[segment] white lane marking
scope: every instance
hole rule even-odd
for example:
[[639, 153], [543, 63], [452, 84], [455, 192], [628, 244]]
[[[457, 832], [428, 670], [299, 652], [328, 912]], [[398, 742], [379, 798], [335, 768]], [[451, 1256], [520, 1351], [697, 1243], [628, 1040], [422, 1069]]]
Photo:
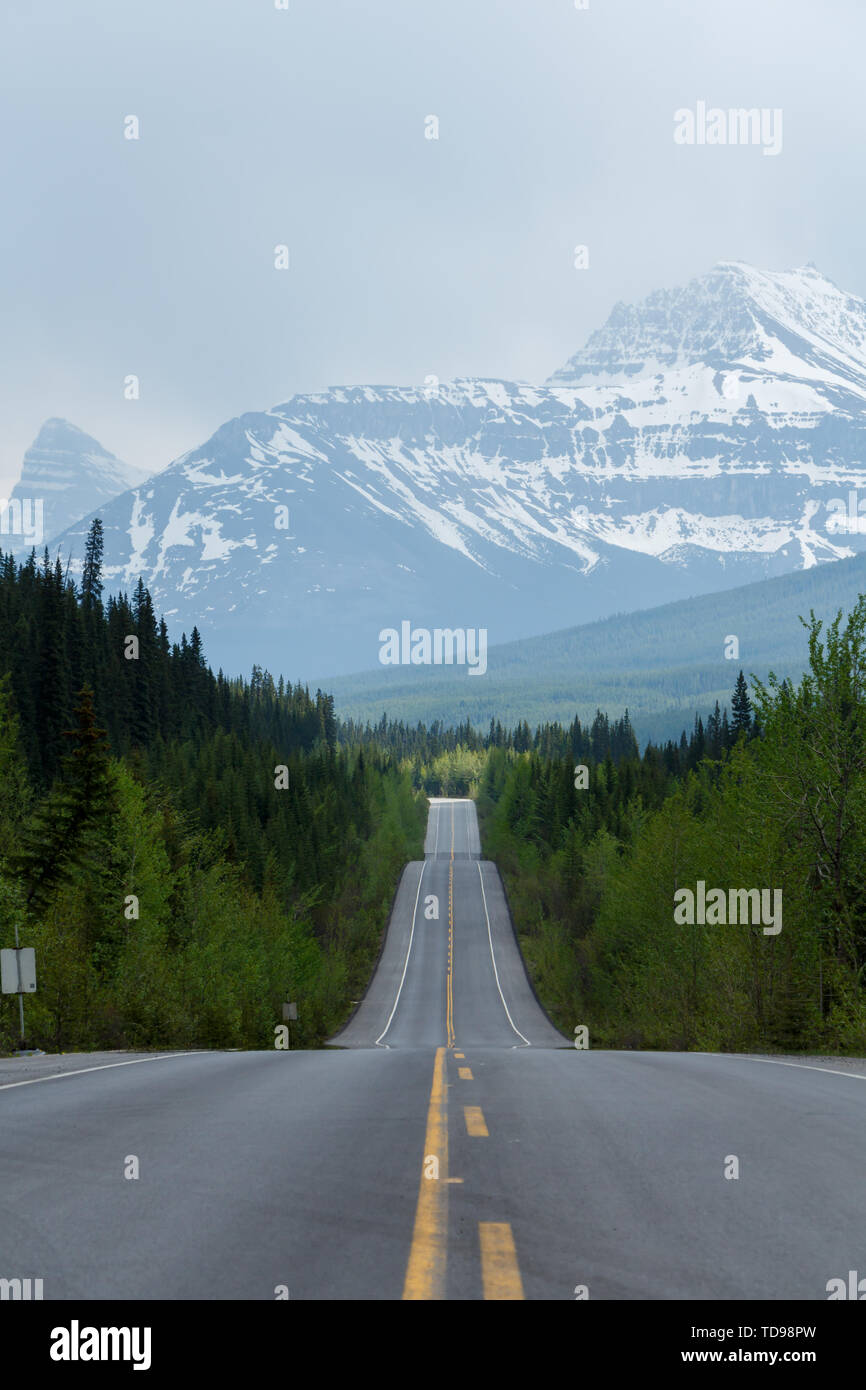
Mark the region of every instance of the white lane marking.
[[819, 1067], [812, 1065], [759, 1057], [749, 1054], [722, 1054], [702, 1052], [696, 1052], [689, 1055], [702, 1055], [715, 1058], [724, 1057], [731, 1060], [752, 1060], [768, 1064], [785, 1066], [811, 1070], [848, 1077], [866, 1082], [866, 1075], [843, 1071], [835, 1068]]
[[[426, 864], [426, 858], [421, 867], [413, 912], [412, 923], [407, 951], [400, 983], [391, 1013], [383, 1031], [375, 1041], [376, 1046], [381, 1045], [381, 1040], [388, 1031], [397, 1008], [405, 979], [412, 947], [421, 885]], [[382, 1044], [385, 1048], [389, 1048], [387, 1044]]]
[[480, 861], [475, 861], [478, 868], [488, 932], [488, 937], [495, 978], [500, 997], [510, 1025], [517, 1036], [521, 1038], [526, 1046], [531, 1046], [530, 1042], [517, 1028], [512, 1019], [502, 992], [493, 947], [490, 920], [487, 906]]
[[470, 800], [467, 804], [467, 841], [470, 855], [476, 855], [479, 859], [481, 856], [480, 831], [478, 826], [475, 802]]
[[27, 1085], [36, 1084], [55, 1079], [61, 1079], [106, 1069], [160, 1060], [165, 1060], [182, 1056], [197, 1055], [205, 1055], [206, 1050], [202, 1049], [140, 1058], [109, 1064], [102, 1064], [92, 1067], [82, 1068], [16, 1082], [0, 1084], [0, 1090], [10, 1089]]

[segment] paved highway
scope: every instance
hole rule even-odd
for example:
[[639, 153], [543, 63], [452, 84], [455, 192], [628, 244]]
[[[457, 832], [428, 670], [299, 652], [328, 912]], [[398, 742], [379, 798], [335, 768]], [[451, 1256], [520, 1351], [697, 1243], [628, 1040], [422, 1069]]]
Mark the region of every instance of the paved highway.
[[[293, 1299], [573, 1299], [585, 1290], [590, 1299], [825, 1299], [828, 1280], [866, 1274], [864, 1147], [866, 1136], [866, 1065], [815, 1059], [806, 1064], [738, 1056], [577, 1051], [549, 1023], [532, 994], [515, 944], [497, 871], [480, 860], [474, 806], [459, 800], [432, 802], [424, 862], [406, 866], [381, 959], [366, 998], [331, 1049], [315, 1052], [129, 1054], [0, 1061], [0, 1279], [42, 1278], [45, 1299], [272, 1299], [282, 1285]], [[140, 1176], [126, 1178], [134, 1155]]]

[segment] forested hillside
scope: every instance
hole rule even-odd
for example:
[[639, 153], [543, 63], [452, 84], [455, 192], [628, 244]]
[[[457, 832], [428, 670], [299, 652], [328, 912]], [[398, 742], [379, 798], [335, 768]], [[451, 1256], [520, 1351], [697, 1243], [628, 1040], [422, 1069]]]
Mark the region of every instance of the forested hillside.
[[[339, 745], [331, 700], [255, 671], [249, 683], [212, 675], [197, 635], [171, 646], [146, 590], [102, 601], [98, 523], [79, 590], [46, 558], [17, 566], [10, 556], [0, 557], [0, 945], [13, 945], [16, 920], [23, 943], [37, 950], [38, 992], [25, 1001], [28, 1041], [49, 1048], [272, 1045], [283, 999], [298, 1000], [300, 1016], [292, 1043], [316, 1043], [332, 1032], [366, 984], [401, 868], [420, 851], [426, 808], [394, 756], [377, 748]], [[0, 1049], [17, 1039], [17, 999], [0, 1000]]]
[[[470, 795], [488, 758], [496, 754], [619, 760], [638, 753], [627, 715], [613, 723], [599, 710], [591, 724], [548, 724], [532, 732], [525, 720], [510, 731], [494, 720], [484, 737], [470, 727], [414, 726], [383, 718], [375, 727], [336, 720], [331, 696], [286, 683], [255, 667], [250, 680], [228, 680], [208, 669], [198, 631], [172, 645], [141, 581], [132, 598], [102, 595], [99, 521], [91, 530], [82, 582], [77, 587], [48, 556], [21, 564], [0, 554], [0, 945], [12, 945], [17, 922], [22, 943], [37, 948], [39, 991], [26, 1002], [28, 1042], [54, 1049], [118, 1046], [268, 1046], [287, 997], [300, 1003], [294, 1045], [318, 1044], [336, 1028], [367, 983], [403, 864], [421, 853], [427, 794]], [[0, 1048], [17, 1041], [17, 1000], [0, 999]], [[670, 746], [666, 756], [678, 765], [680, 751]]]
[[[861, 597], [846, 622], [840, 613], [826, 628], [813, 615], [803, 640], [805, 675], [798, 685], [772, 677], [749, 694], [739, 679], [727, 739], [698, 725], [688, 747], [647, 750], [644, 756], [592, 764], [586, 789], [578, 789], [571, 758], [494, 752], [481, 777], [480, 807], [485, 851], [503, 870], [520, 939], [541, 997], [566, 1034], [585, 1024], [592, 1046], [721, 1050], [769, 1048], [859, 1052], [866, 1050], [866, 1003], [862, 980], [866, 954], [866, 597]], [[781, 892], [779, 929], [770, 933], [752, 922], [680, 923], [674, 917], [675, 893], [702, 882], [707, 889]]]
[[[540, 996], [564, 1032], [585, 1023], [595, 1046], [860, 1049], [866, 1047], [862, 974], [866, 959], [866, 703], [864, 692], [865, 597], [826, 629], [813, 617], [803, 641], [803, 680], [755, 682], [751, 695], [741, 671], [730, 704], [673, 741], [640, 752], [628, 715], [507, 727], [494, 718], [482, 735], [468, 719], [456, 728], [383, 718], [363, 725], [335, 717], [332, 697], [254, 669], [248, 682], [210, 671], [197, 630], [173, 645], [141, 582], [132, 598], [102, 595], [99, 523], [94, 523], [80, 587], [46, 556], [20, 564], [0, 554], [0, 946], [13, 945], [15, 929], [37, 951], [39, 990], [26, 1001], [28, 1042], [48, 1048], [271, 1046], [285, 998], [300, 1004], [292, 1045], [318, 1045], [335, 1030], [366, 987], [404, 863], [421, 855], [427, 795], [478, 796], [486, 853], [502, 868], [525, 955]], [[674, 919], [674, 893], [702, 881], [712, 889], [782, 892], [783, 926], [771, 936], [758, 925], [680, 925]], [[0, 1051], [17, 1041], [17, 1000], [0, 998]]]
[[[866, 587], [866, 556], [862, 555], [733, 588], [502, 644], [491, 629], [486, 678], [471, 680], [453, 668], [383, 668], [327, 682], [342, 715], [374, 720], [385, 709], [399, 708], [405, 719], [468, 723], [484, 731], [492, 714], [510, 727], [525, 719], [534, 725], [558, 719], [567, 723], [576, 712], [585, 721], [599, 705], [615, 718], [628, 707], [640, 746], [677, 736], [698, 710], [706, 720], [717, 701], [724, 703], [738, 668], [764, 679], [770, 670], [798, 681], [807, 661], [799, 617], [813, 609], [819, 613], [850, 612]], [[736, 635], [740, 647], [736, 659], [725, 657], [727, 635]]]

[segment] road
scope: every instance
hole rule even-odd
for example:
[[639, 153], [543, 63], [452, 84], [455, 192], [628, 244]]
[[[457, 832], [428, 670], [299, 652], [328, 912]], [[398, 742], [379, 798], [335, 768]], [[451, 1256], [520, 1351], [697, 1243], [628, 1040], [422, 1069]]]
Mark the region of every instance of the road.
[[515, 943], [497, 871], [481, 861], [474, 805], [458, 800], [432, 802], [424, 861], [404, 870], [379, 966], [364, 1001], [332, 1047], [321, 1051], [48, 1057], [0, 1061], [0, 1278], [42, 1278], [45, 1299], [272, 1299], [282, 1285], [293, 1299], [575, 1299], [825, 1299], [828, 1280], [866, 1274], [864, 1144], [866, 1137], [866, 1064], [696, 1054], [578, 1051], [552, 1027], [533, 996]]
[[447, 1047], [459, 1037], [461, 1045], [502, 1048], [535, 1046], [561, 1048], [569, 1045], [548, 1020], [533, 995], [513, 931], [501, 881], [494, 864], [482, 861], [475, 806], [472, 801], [432, 798], [423, 861], [408, 866], [401, 881], [384, 950], [372, 984], [356, 1017], [333, 1041], [342, 1047]]

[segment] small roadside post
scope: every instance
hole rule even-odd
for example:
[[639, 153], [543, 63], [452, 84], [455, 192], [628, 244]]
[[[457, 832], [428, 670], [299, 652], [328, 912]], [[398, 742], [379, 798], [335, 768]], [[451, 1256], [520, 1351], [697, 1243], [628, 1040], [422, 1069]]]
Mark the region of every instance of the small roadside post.
[[[291, 1021], [297, 1021], [298, 1015], [298, 1009], [297, 1002], [284, 1002], [282, 1008], [282, 1013], [283, 1021], [290, 1025]], [[289, 1041], [289, 1047], [291, 1047], [291, 1029], [289, 1025], [288, 1031]]]
[[19, 994], [20, 1035], [20, 1049], [23, 1053], [26, 1049], [24, 1021], [23, 998], [25, 993], [32, 993], [36, 991], [35, 948], [20, 948], [18, 926], [16, 922], [15, 929], [15, 948], [11, 948], [0, 950], [0, 991], [4, 994]]

